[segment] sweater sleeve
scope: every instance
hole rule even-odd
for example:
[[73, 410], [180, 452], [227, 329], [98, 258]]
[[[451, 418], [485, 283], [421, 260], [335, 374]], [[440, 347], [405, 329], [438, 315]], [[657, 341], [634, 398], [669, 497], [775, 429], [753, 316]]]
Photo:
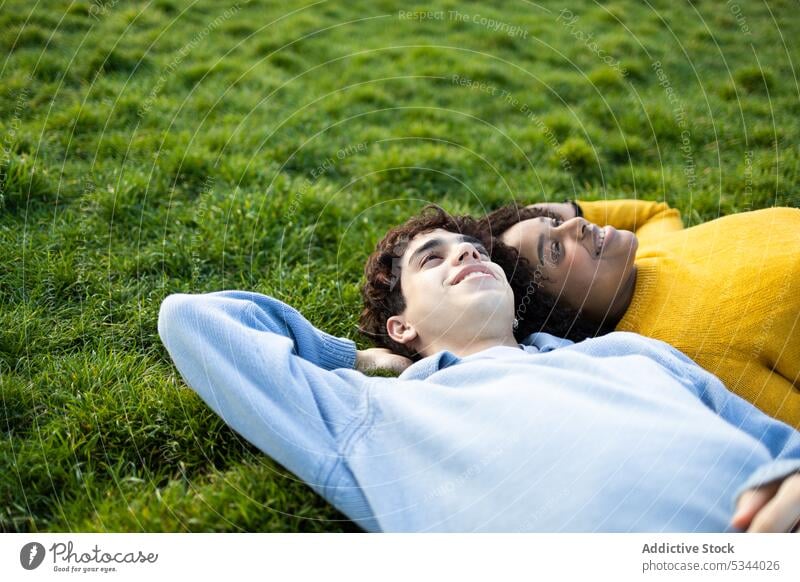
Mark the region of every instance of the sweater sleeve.
[[659, 235], [682, 229], [683, 225], [679, 211], [669, 207], [666, 203], [637, 200], [602, 200], [590, 202], [580, 201], [579, 204], [587, 221], [603, 226], [609, 225], [622, 230], [628, 230], [636, 233], [639, 238]]
[[205, 294], [172, 294], [164, 300], [159, 311], [158, 332], [177, 368], [188, 385], [234, 430], [296, 475], [366, 529], [375, 529], [366, 500], [342, 459], [342, 442], [364, 421], [367, 377], [353, 370], [356, 352], [353, 341], [333, 337], [314, 328], [299, 312], [279, 301], [261, 294], [242, 291], [225, 291]]
[[[739, 395], [759, 409], [797, 429], [800, 425], [800, 405], [795, 386], [778, 372], [768, 367], [764, 362], [757, 360], [746, 361], [727, 358], [725, 362], [725, 369], [720, 374], [721, 379]], [[749, 354], [743, 354], [743, 358]]]
[[717, 377], [699, 366], [687, 356], [668, 344], [647, 338], [648, 343], [661, 344], [662, 349], [658, 350], [656, 357], [661, 363], [670, 369], [676, 377], [683, 378], [683, 382], [703, 403], [729, 423], [762, 443], [770, 453], [773, 460], [756, 469], [734, 495], [734, 503], [742, 493], [749, 489], [782, 479], [800, 470], [800, 433], [788, 425], [767, 415], [748, 402], [728, 390]]

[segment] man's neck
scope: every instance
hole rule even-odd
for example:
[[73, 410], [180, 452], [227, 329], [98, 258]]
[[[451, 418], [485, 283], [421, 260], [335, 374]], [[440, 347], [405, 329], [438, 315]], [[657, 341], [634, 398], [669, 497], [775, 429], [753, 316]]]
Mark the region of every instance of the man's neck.
[[514, 337], [512, 332], [499, 334], [495, 336], [488, 336], [476, 337], [466, 342], [462, 339], [458, 340], [451, 338], [444, 338], [440, 341], [433, 342], [429, 345], [424, 347], [420, 352], [426, 357], [444, 350], [448, 351], [459, 357], [465, 357], [493, 347], [504, 346], [517, 348], [521, 347]]

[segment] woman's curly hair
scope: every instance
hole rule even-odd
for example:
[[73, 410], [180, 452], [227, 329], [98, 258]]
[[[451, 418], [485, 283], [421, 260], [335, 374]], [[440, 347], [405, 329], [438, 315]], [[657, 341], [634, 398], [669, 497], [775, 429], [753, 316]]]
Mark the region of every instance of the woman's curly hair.
[[589, 320], [577, 310], [558, 305], [558, 298], [545, 292], [542, 285], [545, 276], [540, 270], [535, 268], [514, 248], [504, 244], [498, 239], [505, 231], [519, 222], [540, 217], [559, 218], [559, 216], [547, 210], [530, 206], [523, 206], [515, 203], [497, 209], [478, 221], [484, 237], [492, 240], [490, 253], [493, 261], [502, 267], [514, 292], [515, 300], [515, 314], [518, 324], [515, 334], [517, 338], [524, 338], [534, 332], [544, 332], [574, 341], [578, 341], [613, 331]]
[[377, 346], [386, 348], [417, 361], [422, 356], [412, 348], [395, 341], [387, 334], [386, 323], [389, 318], [402, 313], [407, 308], [401, 285], [401, 259], [412, 239], [417, 235], [441, 229], [474, 237], [482, 242], [491, 255], [493, 261], [503, 268], [514, 293], [516, 326], [514, 334], [517, 341], [522, 341], [532, 333], [542, 331], [577, 341], [592, 336], [596, 325], [587, 324], [573, 311], [557, 306], [555, 299], [540, 292], [535, 272], [524, 258], [520, 257], [515, 249], [504, 244], [491, 234], [495, 231], [488, 220], [492, 215], [480, 220], [467, 216], [451, 216], [438, 206], [429, 205], [418, 215], [413, 217], [403, 224], [390, 230], [376, 246], [376, 250], [368, 258], [365, 268], [365, 281], [361, 290], [364, 307], [360, 316], [359, 330]]
[[499, 237], [510, 228], [520, 222], [531, 219], [543, 217], [553, 218], [557, 219], [561, 217], [552, 212], [543, 208], [532, 206], [524, 206], [517, 203], [512, 203], [495, 210], [478, 221], [482, 229], [487, 231], [491, 237]]

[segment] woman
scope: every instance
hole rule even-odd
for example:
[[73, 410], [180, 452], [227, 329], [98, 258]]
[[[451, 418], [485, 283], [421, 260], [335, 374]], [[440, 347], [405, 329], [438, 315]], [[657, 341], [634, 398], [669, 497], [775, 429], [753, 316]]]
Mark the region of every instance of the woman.
[[[504, 207], [485, 217], [484, 223], [496, 238], [515, 249], [524, 261], [505, 261], [502, 265], [507, 272], [527, 271], [529, 303], [536, 300], [536, 294], [556, 300], [558, 306], [571, 309], [576, 330], [584, 329], [589, 322], [598, 334], [613, 330], [635, 332], [671, 343], [724, 381], [729, 389], [792, 426], [800, 429], [800, 209], [774, 208], [723, 217], [685, 230], [678, 212], [663, 203], [628, 200]], [[517, 309], [522, 333], [550, 328], [548, 322], [526, 320], [521, 303]], [[568, 333], [570, 339], [584, 339], [584, 332]]]

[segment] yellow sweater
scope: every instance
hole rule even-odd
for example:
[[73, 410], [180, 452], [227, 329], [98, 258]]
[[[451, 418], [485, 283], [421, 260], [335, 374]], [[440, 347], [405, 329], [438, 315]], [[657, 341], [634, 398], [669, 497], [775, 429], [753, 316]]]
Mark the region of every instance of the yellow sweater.
[[728, 388], [769, 414], [800, 429], [800, 209], [774, 208], [723, 217], [685, 230], [678, 212], [663, 203], [628, 200], [579, 203], [586, 219], [599, 225], [608, 225], [635, 232], [640, 242], [636, 257], [637, 279], [633, 299], [616, 330], [635, 332], [670, 343], [720, 378]]

